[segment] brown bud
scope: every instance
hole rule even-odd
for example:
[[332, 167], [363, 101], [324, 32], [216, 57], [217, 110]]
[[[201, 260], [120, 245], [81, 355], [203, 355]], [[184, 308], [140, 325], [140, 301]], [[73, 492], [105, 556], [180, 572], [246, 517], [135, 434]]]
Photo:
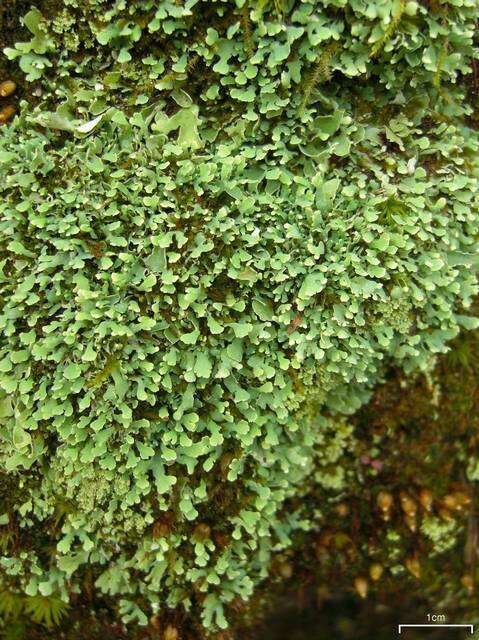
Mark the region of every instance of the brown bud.
[[161, 627], [161, 621], [160, 616], [156, 614], [151, 617], [150, 618], [149, 622], [151, 626], [152, 627], [157, 630], [159, 630]]
[[[88, 247], [91, 254], [97, 259], [101, 258], [104, 254], [103, 250], [104, 248], [103, 243], [92, 242], [88, 242]], [[143, 413], [145, 418], [149, 418], [153, 420], [158, 420], [158, 416], [154, 411], [145, 410]]]
[[390, 510], [393, 503], [393, 496], [389, 493], [382, 491], [377, 495], [377, 503], [379, 507], [384, 514], [387, 514]]
[[[247, 606], [246, 602], [242, 597], [238, 596], [235, 596], [229, 605], [229, 609], [234, 612], [239, 613], [243, 612]], [[205, 596], [206, 598], [206, 593]]]
[[235, 457], [234, 453], [230, 452], [224, 452], [221, 456], [219, 461], [222, 474], [225, 476], [227, 475], [230, 466]]
[[0, 97], [7, 97], [11, 95], [15, 92], [16, 86], [15, 82], [11, 80], [7, 80], [0, 83]]
[[172, 531], [174, 527], [175, 517], [174, 513], [171, 511], [167, 511], [162, 513], [158, 520], [153, 524], [152, 531], [152, 537], [155, 539], [168, 536]]
[[222, 549], [226, 548], [230, 542], [230, 538], [227, 533], [221, 532], [215, 532], [213, 535], [213, 539], [216, 546]]
[[8, 105], [0, 109], [0, 125], [5, 124], [12, 118], [15, 113], [15, 109], [12, 105]]
[[209, 525], [205, 523], [200, 523], [196, 525], [193, 533], [193, 537], [196, 542], [203, 542], [211, 536], [211, 529]]
[[400, 498], [401, 506], [404, 512], [408, 516], [415, 516], [417, 509], [417, 504], [409, 494], [405, 492], [400, 492]]
[[370, 566], [369, 573], [370, 576], [373, 581], [378, 581], [381, 577], [383, 573], [384, 569], [383, 566], [378, 563], [375, 563]]
[[415, 577], [419, 579], [421, 574], [421, 570], [419, 561], [415, 558], [407, 558], [405, 561], [405, 565], [408, 571]]
[[152, 536], [155, 540], [156, 539], [168, 536], [170, 532], [170, 529], [167, 523], [161, 522], [157, 522], [153, 524], [152, 532]]
[[354, 586], [356, 591], [361, 598], [366, 598], [368, 593], [368, 587], [369, 587], [368, 583], [366, 579], [362, 577], [356, 577], [354, 581]]
[[429, 489], [423, 488], [420, 492], [419, 496], [419, 500], [422, 506], [427, 512], [431, 512], [432, 508], [433, 500], [433, 494]]
[[164, 640], [179, 640], [179, 633], [177, 629], [173, 626], [172, 625], [168, 625], [163, 636]]

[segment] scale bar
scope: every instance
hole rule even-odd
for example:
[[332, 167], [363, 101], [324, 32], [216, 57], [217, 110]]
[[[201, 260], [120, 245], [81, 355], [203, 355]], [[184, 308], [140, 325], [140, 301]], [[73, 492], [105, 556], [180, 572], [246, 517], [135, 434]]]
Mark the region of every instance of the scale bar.
[[416, 628], [420, 627], [427, 628], [446, 627], [453, 628], [469, 628], [472, 636], [474, 633], [474, 625], [470, 624], [399, 624], [398, 627], [398, 631], [400, 635], [402, 633], [402, 629], [407, 628]]

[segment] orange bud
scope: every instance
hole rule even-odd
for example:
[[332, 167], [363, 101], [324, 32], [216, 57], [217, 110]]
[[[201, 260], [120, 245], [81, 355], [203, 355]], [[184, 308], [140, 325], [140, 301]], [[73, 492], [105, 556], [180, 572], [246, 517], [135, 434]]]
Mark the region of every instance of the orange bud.
[[455, 496], [458, 503], [464, 506], [468, 506], [470, 505], [472, 501], [471, 496], [463, 492], [455, 492]]
[[0, 83], [0, 97], [7, 97], [11, 95], [15, 92], [16, 86], [15, 82], [11, 80], [7, 80]]
[[359, 596], [363, 599], [367, 597], [368, 589], [369, 585], [366, 579], [362, 577], [356, 577], [354, 581], [354, 585], [355, 589]]
[[372, 564], [369, 570], [369, 574], [372, 580], [374, 581], [378, 581], [381, 577], [383, 573], [384, 569], [383, 566], [378, 563]]
[[336, 504], [335, 510], [337, 514], [341, 517], [345, 517], [348, 515], [349, 511], [349, 506], [345, 503], [341, 503], [337, 505]]
[[462, 585], [466, 588], [469, 593], [472, 594], [474, 590], [474, 581], [471, 575], [470, 574], [466, 574], [461, 577], [461, 581]]
[[406, 524], [408, 527], [413, 533], [417, 531], [417, 525], [416, 518], [413, 514], [413, 516], [409, 515], [406, 515], [404, 519]]
[[419, 561], [415, 558], [407, 558], [405, 561], [405, 565], [408, 571], [415, 577], [419, 579], [421, 574], [421, 570]]
[[461, 505], [456, 501], [456, 497], [452, 494], [447, 494], [443, 499], [443, 503], [446, 508], [454, 511], [458, 511], [462, 510], [462, 505]]
[[164, 640], [179, 640], [179, 635], [178, 631], [174, 626], [170, 625], [169, 624], [165, 631], [164, 636]]
[[380, 509], [385, 513], [389, 512], [390, 509], [393, 503], [393, 496], [389, 493], [382, 491], [377, 495], [377, 503]]
[[464, 507], [469, 505], [471, 501], [470, 497], [463, 493], [459, 492], [455, 492], [444, 496], [443, 503], [446, 508], [456, 511], [463, 511]]
[[400, 492], [400, 498], [401, 506], [404, 512], [408, 516], [415, 516], [417, 509], [417, 505], [410, 495], [405, 492]]
[[433, 499], [433, 495], [431, 491], [429, 489], [423, 488], [420, 492], [419, 496], [419, 500], [424, 509], [429, 512], [432, 510]]
[[15, 113], [15, 109], [12, 105], [7, 105], [0, 110], [0, 125], [5, 124], [12, 118]]

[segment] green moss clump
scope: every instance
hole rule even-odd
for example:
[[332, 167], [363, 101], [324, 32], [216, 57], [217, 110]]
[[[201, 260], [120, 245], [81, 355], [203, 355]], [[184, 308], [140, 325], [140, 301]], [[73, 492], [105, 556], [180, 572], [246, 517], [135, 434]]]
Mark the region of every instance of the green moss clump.
[[[466, 312], [477, 290], [478, 135], [465, 121], [470, 112], [459, 80], [472, 61], [476, 3], [463, 2], [452, 12], [407, 3], [398, 14], [397, 3], [324, 2], [236, 4], [224, 2], [97, 2], [34, 7], [23, 19], [32, 37], [4, 50], [36, 86], [36, 106], [22, 102], [22, 111], [0, 138], [1, 193], [0, 214], [0, 461], [7, 472], [29, 487], [28, 498], [8, 507], [20, 530], [42, 530], [44, 536], [0, 559], [12, 593], [68, 601], [83, 589], [86, 570], [97, 591], [116, 599], [123, 622], [144, 624], [165, 608], [181, 607], [200, 617], [206, 630], [224, 629], [237, 600], [247, 600], [268, 573], [273, 554], [289, 548], [294, 533], [312, 527], [311, 516], [294, 503], [312, 483], [342, 487], [345, 475], [331, 468], [350, 441], [336, 427], [335, 416], [358, 409], [391, 360], [410, 370], [430, 367], [432, 355], [446, 351], [448, 340], [477, 323]], [[447, 37], [450, 54], [441, 57], [441, 87], [437, 87], [435, 54]]]

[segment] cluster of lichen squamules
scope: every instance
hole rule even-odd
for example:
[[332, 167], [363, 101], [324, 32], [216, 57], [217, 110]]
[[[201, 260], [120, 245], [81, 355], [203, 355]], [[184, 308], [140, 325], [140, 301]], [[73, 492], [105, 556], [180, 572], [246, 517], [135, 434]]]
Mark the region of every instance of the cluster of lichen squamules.
[[[156, 627], [167, 611], [194, 622], [197, 633], [220, 634], [297, 539], [323, 524], [328, 509], [311, 508], [311, 494], [343, 492], [349, 477], [342, 460], [358, 438], [346, 417], [361, 407], [392, 363], [407, 373], [428, 371], [458, 332], [478, 326], [470, 305], [478, 290], [479, 139], [465, 77], [471, 73], [478, 50], [473, 38], [479, 14], [478, 0], [419, 2], [400, 0], [236, 0], [43, 1], [29, 8], [20, 0], [0, 8], [7, 32], [17, 13], [16, 34], [8, 33], [2, 68], [10, 109], [0, 124], [0, 512], [0, 611], [9, 619], [56, 625], [80, 596], [115, 603], [121, 624], [150, 628], [165, 640], [176, 640], [177, 626]], [[447, 526], [430, 515], [420, 525], [426, 536], [447, 547]], [[397, 494], [409, 531], [418, 526], [416, 502], [404, 489]], [[363, 595], [369, 581], [359, 574], [356, 588]], [[418, 573], [414, 555], [405, 564], [410, 573]], [[387, 515], [385, 491], [378, 506]], [[368, 466], [379, 462], [365, 454]]]

